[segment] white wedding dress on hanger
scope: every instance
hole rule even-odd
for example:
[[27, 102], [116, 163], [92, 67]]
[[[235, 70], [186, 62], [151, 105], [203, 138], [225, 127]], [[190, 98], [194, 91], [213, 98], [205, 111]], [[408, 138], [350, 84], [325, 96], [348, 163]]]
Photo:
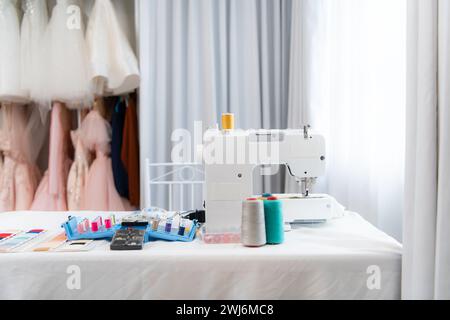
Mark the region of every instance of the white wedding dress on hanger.
[[0, 102], [23, 103], [27, 103], [27, 93], [21, 90], [20, 79], [20, 25], [17, 8], [17, 0], [0, 0]]
[[48, 22], [48, 9], [46, 1], [38, 0], [23, 0], [23, 10], [24, 12], [21, 29], [21, 87], [25, 92], [32, 97], [37, 94], [39, 90], [41, 90], [40, 82], [44, 75], [40, 73], [39, 64], [40, 66], [40, 61], [39, 52], [41, 51], [42, 43]]
[[84, 28], [82, 11], [79, 0], [57, 0], [56, 6], [53, 8], [52, 13], [44, 38], [41, 59], [42, 60], [40, 72], [46, 78], [41, 83], [41, 87], [36, 93], [34, 99], [40, 103], [49, 106], [52, 101], [63, 102], [69, 109], [75, 109], [90, 108], [93, 101], [93, 94], [90, 83], [90, 78], [88, 53], [84, 35]]
[[86, 39], [88, 47], [91, 69], [91, 81], [96, 95], [119, 95], [131, 92], [138, 88], [140, 83], [140, 76], [137, 58], [126, 36], [119, 23], [114, 7], [110, 0], [96, 0], [91, 13], [87, 31]]

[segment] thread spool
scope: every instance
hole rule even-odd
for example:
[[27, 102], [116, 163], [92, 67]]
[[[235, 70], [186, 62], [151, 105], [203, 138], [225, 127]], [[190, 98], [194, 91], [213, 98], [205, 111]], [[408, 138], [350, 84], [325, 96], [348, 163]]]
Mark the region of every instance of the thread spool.
[[82, 234], [86, 232], [85, 226], [84, 223], [79, 223], [77, 226], [77, 230], [79, 234]]
[[84, 223], [84, 228], [85, 232], [89, 230], [90, 230], [90, 221], [88, 219], [84, 219], [82, 223]]
[[233, 113], [226, 113], [222, 114], [222, 129], [225, 130], [234, 130], [235, 126], [235, 118]]
[[284, 222], [282, 208], [282, 202], [275, 197], [271, 197], [264, 201], [265, 228], [267, 244], [280, 244], [284, 242]]
[[105, 228], [108, 230], [112, 228], [112, 222], [110, 218], [106, 218], [108, 219], [105, 219]]
[[245, 246], [253, 247], [257, 247], [262, 246], [266, 244], [266, 229], [265, 224], [264, 205], [263, 201], [254, 199], [248, 199], [242, 202], [242, 216], [241, 239], [241, 243]]
[[99, 231], [99, 227], [98, 222], [92, 222], [91, 227], [91, 231], [93, 232], [97, 232]]

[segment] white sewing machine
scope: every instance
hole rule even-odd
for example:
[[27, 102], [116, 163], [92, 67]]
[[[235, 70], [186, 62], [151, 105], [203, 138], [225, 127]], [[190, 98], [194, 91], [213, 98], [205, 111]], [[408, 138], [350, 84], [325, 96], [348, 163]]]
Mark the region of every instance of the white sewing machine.
[[310, 132], [308, 126], [301, 130], [232, 130], [224, 131], [217, 129], [211, 129], [206, 132], [205, 137], [204, 155], [206, 188], [205, 189], [206, 229], [208, 233], [239, 232], [241, 224], [241, 208], [243, 200], [254, 195], [254, 174], [268, 175], [273, 174], [274, 165], [285, 165], [289, 173], [302, 187], [302, 193], [291, 195], [278, 195], [283, 202], [285, 222], [311, 222], [325, 221], [331, 218], [337, 202], [332, 197], [325, 195], [309, 195], [310, 188], [317, 178], [325, 173], [326, 160], [325, 155], [325, 141], [323, 136]]

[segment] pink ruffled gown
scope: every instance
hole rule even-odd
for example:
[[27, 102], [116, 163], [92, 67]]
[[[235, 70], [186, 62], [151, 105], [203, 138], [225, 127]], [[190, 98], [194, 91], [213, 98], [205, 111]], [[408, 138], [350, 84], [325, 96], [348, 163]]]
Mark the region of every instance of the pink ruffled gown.
[[2, 164], [0, 168], [0, 212], [28, 210], [30, 208], [39, 179], [39, 171], [34, 164], [32, 159], [35, 152], [32, 150], [35, 146], [30, 143], [30, 133], [28, 125], [30, 120], [25, 107], [17, 105], [8, 104], [2, 106], [0, 111], [2, 123], [0, 126], [0, 150], [3, 154]]
[[109, 156], [111, 151], [110, 145], [112, 132], [109, 123], [102, 117], [98, 111], [92, 110], [86, 117], [82, 123], [79, 132], [79, 138], [83, 141], [83, 145], [90, 151], [95, 153], [96, 157], [89, 170], [81, 203], [82, 210], [103, 211], [124, 211], [132, 209], [130, 205], [125, 199], [121, 198], [116, 189], [113, 178], [112, 166], [112, 162]]
[[69, 114], [62, 103], [55, 102], [52, 109], [51, 116], [50, 138], [49, 167], [37, 190], [31, 209], [34, 211], [67, 211], [68, 207], [67, 205], [66, 188], [67, 179], [70, 168], [72, 162], [69, 157], [68, 152], [68, 138], [70, 127]]

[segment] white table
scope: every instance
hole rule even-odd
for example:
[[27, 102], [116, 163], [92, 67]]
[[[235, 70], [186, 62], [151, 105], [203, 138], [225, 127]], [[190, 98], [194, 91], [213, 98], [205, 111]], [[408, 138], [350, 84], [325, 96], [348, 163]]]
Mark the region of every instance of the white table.
[[[29, 252], [0, 254], [0, 299], [400, 299], [401, 245], [395, 240], [378, 230], [355, 213], [348, 213], [342, 218], [333, 220], [324, 225], [305, 227], [286, 233], [286, 244], [259, 248], [247, 248], [238, 244], [218, 245], [209, 245], [197, 240], [191, 243], [173, 243], [160, 241], [146, 244], [143, 251], [118, 252], [110, 251], [107, 243], [97, 246], [93, 251], [81, 253], [41, 253]], [[16, 212], [0, 214], [0, 230], [46, 228], [56, 232], [67, 217], [68, 213], [48, 213]], [[77, 279], [82, 288], [77, 289]], [[97, 214], [88, 215], [94, 219]]]

